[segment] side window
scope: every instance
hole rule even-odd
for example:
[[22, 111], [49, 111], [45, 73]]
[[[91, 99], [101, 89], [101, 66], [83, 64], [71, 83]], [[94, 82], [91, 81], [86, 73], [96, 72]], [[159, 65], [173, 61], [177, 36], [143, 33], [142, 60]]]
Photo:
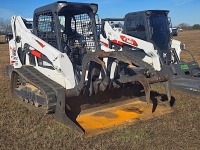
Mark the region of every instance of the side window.
[[41, 14], [38, 18], [38, 31], [41, 32], [52, 32], [53, 30], [52, 16], [42, 15]]
[[58, 48], [57, 43], [57, 41], [55, 29], [55, 23], [54, 18], [52, 12], [48, 11], [50, 12], [45, 12], [37, 14], [36, 15], [36, 23], [35, 25], [37, 33], [37, 36], [54, 47], [57, 48]]
[[127, 19], [127, 30], [130, 31], [139, 31], [137, 32], [145, 31], [144, 21], [143, 17], [138, 17], [140, 16], [132, 18]]
[[145, 40], [146, 40], [145, 24], [143, 16], [132, 16], [128, 18], [127, 17], [126, 27], [126, 31], [128, 35], [133, 36], [140, 39]]
[[76, 22], [74, 18], [71, 18], [71, 28], [74, 33], [76, 30]]
[[65, 16], [59, 16], [59, 20], [61, 28], [61, 33], [64, 32], [65, 28]]

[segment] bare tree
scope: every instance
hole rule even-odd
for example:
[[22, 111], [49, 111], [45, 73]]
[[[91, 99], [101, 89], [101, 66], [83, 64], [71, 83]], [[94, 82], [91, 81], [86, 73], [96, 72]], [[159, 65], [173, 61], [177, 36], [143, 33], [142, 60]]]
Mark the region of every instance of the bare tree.
[[0, 19], [0, 34], [5, 34], [9, 32], [11, 32], [11, 25], [9, 20], [5, 20], [1, 18]]
[[184, 29], [188, 30], [186, 29], [191, 29], [192, 27], [187, 23], [181, 23], [177, 26], [180, 28]]

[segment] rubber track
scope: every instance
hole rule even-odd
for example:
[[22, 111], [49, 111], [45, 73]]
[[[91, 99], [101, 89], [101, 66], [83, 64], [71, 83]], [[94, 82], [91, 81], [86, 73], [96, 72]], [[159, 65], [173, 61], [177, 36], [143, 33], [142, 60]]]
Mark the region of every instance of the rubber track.
[[18, 73], [25, 81], [33, 85], [39, 89], [43, 92], [46, 98], [46, 113], [55, 113], [55, 112], [59, 90], [63, 90], [63, 87], [57, 83], [47, 77], [38, 71], [38, 70], [31, 66], [23, 66], [23, 67], [16, 69], [13, 70]]

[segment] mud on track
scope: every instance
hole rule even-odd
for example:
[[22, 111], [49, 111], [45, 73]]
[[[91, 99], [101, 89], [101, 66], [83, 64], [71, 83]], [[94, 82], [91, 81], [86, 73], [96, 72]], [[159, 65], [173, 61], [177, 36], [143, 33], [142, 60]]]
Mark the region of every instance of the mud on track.
[[[27, 108], [11, 99], [9, 92], [9, 86], [5, 74], [5, 67], [8, 62], [8, 44], [0, 44], [0, 149], [44, 149], [75, 149], [79, 150], [98, 149], [135, 149], [167, 149], [194, 150], [200, 149], [200, 97], [177, 91], [173, 91], [173, 95], [176, 99], [176, 103], [174, 107], [174, 112], [170, 114], [151, 119], [147, 121], [143, 121], [131, 126], [120, 128], [109, 133], [90, 138], [84, 139], [77, 135], [71, 130], [60, 124], [55, 121], [52, 116], [45, 116], [31, 112]], [[197, 61], [200, 63], [200, 31], [183, 31], [176, 38], [186, 43], [186, 48], [191, 51]], [[190, 59], [186, 52], [182, 52], [182, 56], [186, 59]], [[153, 87], [152, 89], [162, 93], [163, 88], [157, 88]]]

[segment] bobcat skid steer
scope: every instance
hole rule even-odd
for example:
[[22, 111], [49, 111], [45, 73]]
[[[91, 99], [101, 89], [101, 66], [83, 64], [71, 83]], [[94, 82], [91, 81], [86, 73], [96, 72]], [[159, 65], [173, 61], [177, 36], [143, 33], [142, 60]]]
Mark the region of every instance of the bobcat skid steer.
[[[180, 58], [180, 54], [182, 50], [185, 50], [185, 45], [179, 41], [172, 39], [170, 33], [170, 20], [168, 19], [168, 15], [169, 11], [165, 10], [149, 10], [145, 11], [134, 12], [126, 14], [124, 18], [110, 18], [102, 19], [102, 24], [101, 31], [100, 40], [102, 44], [101, 48], [108, 47], [117, 51], [123, 51], [132, 50], [139, 59], [151, 65], [154, 69], [158, 71], [167, 65], [171, 69], [167, 73], [171, 80], [172, 84], [174, 88], [184, 90], [184, 91], [199, 95], [200, 93], [200, 68], [197, 62], [193, 61], [189, 62], [183, 62]], [[123, 27], [119, 26], [123, 24]], [[114, 24], [116, 22], [119, 24]]]
[[[123, 52], [114, 51], [108, 48], [101, 51], [98, 39], [95, 18], [96, 13], [98, 8], [97, 4], [92, 4], [65, 2], [62, 1], [47, 5], [36, 9], [33, 18], [33, 31], [29, 30], [21, 16], [13, 16], [11, 21], [13, 34], [13, 38], [9, 42], [10, 63], [7, 67], [7, 73], [9, 77], [12, 96], [22, 100], [27, 103], [36, 107], [36, 109], [41, 110], [48, 114], [53, 114], [56, 119], [63, 124], [89, 136], [108, 131], [116, 127], [123, 125], [132, 124], [137, 121], [147, 119], [159, 115], [171, 112], [170, 107], [160, 106], [155, 103], [150, 102], [150, 84], [161, 82], [165, 85], [167, 93], [164, 100], [170, 101], [171, 97], [170, 82], [168, 77], [165, 73], [166, 69], [159, 71], [155, 71], [151, 66], [134, 56], [132, 51]], [[142, 95], [144, 98], [139, 99]]]

